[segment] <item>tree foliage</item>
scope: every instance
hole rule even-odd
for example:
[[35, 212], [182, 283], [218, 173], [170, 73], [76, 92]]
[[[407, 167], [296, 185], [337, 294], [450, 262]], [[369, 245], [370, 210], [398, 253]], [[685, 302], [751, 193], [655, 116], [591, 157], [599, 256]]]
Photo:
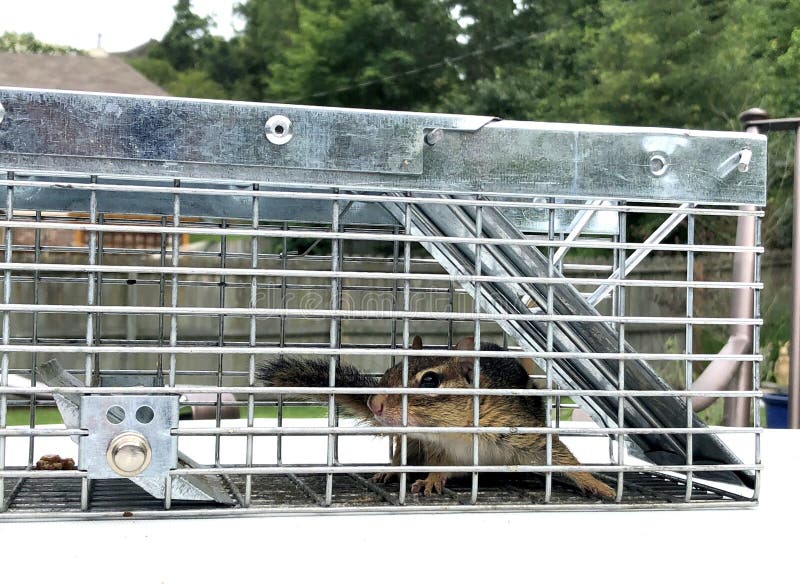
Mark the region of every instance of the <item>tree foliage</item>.
[[276, 101], [270, 96], [271, 66], [280, 60], [285, 51], [289, 48], [291, 35], [299, 30], [300, 12], [306, 3], [301, 0], [248, 0], [236, 6], [237, 14], [244, 20], [244, 26], [238, 38], [237, 51], [235, 55], [242, 67], [242, 74], [237, 92], [239, 97], [258, 101], [269, 100]]
[[600, 19], [596, 0], [543, 0], [539, 2], [524, 2], [512, 0], [498, 0], [487, 2], [468, 0], [451, 4], [464, 24], [465, 58], [457, 63], [461, 80], [446, 97], [447, 108], [470, 113], [491, 113], [500, 117], [568, 121], [588, 121], [584, 110], [595, 111], [581, 102], [583, 89], [594, 85], [594, 72], [587, 57], [587, 38]]
[[21, 53], [44, 54], [79, 55], [85, 52], [70, 47], [45, 43], [36, 39], [32, 33], [4, 32], [0, 37], [0, 52]]
[[151, 46], [146, 57], [130, 59], [130, 63], [147, 77], [175, 96], [213, 98], [219, 99], [230, 97], [242, 73], [239, 57], [236, 53], [238, 44], [236, 40], [228, 41], [212, 34], [213, 20], [208, 17], [200, 17], [192, 11], [191, 0], [178, 0], [174, 8], [175, 18], [171, 26], [163, 38]]
[[460, 49], [456, 40], [459, 29], [446, 4], [429, 0], [313, 0], [297, 8], [297, 28], [288, 35], [288, 44], [270, 66], [269, 93], [274, 99], [327, 105], [389, 108], [428, 109], [437, 104], [442, 93], [450, 90], [456, 80], [455, 71], [442, 62]]
[[202, 66], [204, 59], [214, 51], [214, 39], [210, 33], [210, 29], [213, 24], [211, 17], [201, 17], [192, 12], [191, 5], [191, 0], [178, 0], [174, 8], [175, 18], [171, 26], [161, 41], [153, 46], [149, 53], [149, 57], [166, 61], [177, 71], [182, 71]]

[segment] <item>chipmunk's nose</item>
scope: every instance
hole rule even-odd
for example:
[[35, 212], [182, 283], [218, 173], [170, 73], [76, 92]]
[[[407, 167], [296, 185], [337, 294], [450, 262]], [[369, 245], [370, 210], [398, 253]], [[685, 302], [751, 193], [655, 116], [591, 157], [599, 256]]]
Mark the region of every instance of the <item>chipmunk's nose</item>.
[[367, 402], [367, 405], [374, 415], [374, 416], [379, 417], [382, 415], [384, 408], [386, 402], [387, 396], [383, 395], [371, 395]]

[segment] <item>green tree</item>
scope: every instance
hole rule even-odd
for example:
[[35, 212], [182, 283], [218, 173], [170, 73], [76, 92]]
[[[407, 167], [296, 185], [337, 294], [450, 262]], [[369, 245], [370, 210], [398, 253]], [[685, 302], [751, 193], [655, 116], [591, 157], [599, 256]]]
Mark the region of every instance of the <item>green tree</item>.
[[240, 69], [240, 76], [234, 92], [238, 98], [261, 101], [269, 99], [270, 67], [281, 59], [291, 42], [291, 36], [299, 31], [300, 10], [306, 4], [300, 0], [247, 0], [236, 6], [236, 12], [244, 21], [243, 29], [237, 39], [236, 54]]
[[495, 0], [487, 2], [466, 0], [452, 3], [463, 24], [464, 56], [458, 63], [460, 81], [445, 101], [447, 109], [469, 113], [489, 114], [507, 118], [581, 121], [586, 114], [580, 97], [583, 88], [593, 83], [593, 68], [582, 56], [586, 50], [586, 35], [599, 19], [597, 0], [543, 0], [539, 2], [525, 2], [517, 0]]
[[71, 47], [50, 44], [37, 40], [32, 33], [27, 33], [5, 32], [0, 37], [0, 52], [21, 53], [53, 54], [68, 55], [78, 55], [83, 54], [85, 52]]
[[[709, 128], [732, 127], [742, 106], [741, 100], [743, 80], [736, 67], [723, 66], [722, 57], [740, 62], [745, 53], [733, 54], [725, 26], [730, 22], [729, 3], [723, 0], [666, 0], [639, 2], [620, 0], [603, 0], [600, 6], [604, 22], [593, 32], [586, 58], [590, 60], [596, 71], [596, 83], [583, 89], [585, 98], [593, 104], [596, 114], [594, 121], [627, 124]], [[739, 70], [746, 64], [738, 63]]]
[[180, 71], [200, 67], [203, 63], [205, 58], [214, 48], [214, 41], [210, 31], [213, 21], [210, 17], [200, 17], [191, 10], [191, 0], [178, 0], [174, 7], [175, 18], [170, 28], [160, 42], [154, 45], [149, 52], [149, 58], [164, 60], [169, 63], [175, 70]]
[[239, 44], [237, 38], [230, 42], [209, 32], [214, 21], [207, 17], [201, 17], [192, 12], [190, 0], [178, 0], [174, 8], [175, 18], [170, 28], [161, 41], [154, 43], [145, 58], [131, 59], [129, 63], [147, 77], [173, 95], [185, 97], [220, 98], [230, 98], [242, 77], [242, 69], [237, 51]]
[[176, 71], [166, 60], [147, 58], [130, 60], [130, 64], [173, 96], [214, 99], [228, 99], [228, 93], [222, 85], [211, 78], [206, 71], [199, 69], [190, 69], [182, 71]]
[[167, 60], [157, 59], [148, 57], [140, 58], [129, 59], [128, 63], [136, 69], [143, 75], [164, 89], [177, 78], [178, 73]]
[[456, 38], [460, 30], [450, 15], [447, 3], [434, 0], [386, 0], [375, 2], [364, 0], [316, 0], [298, 7], [298, 30], [289, 34], [289, 42], [277, 62], [270, 64], [269, 99], [325, 105], [402, 109], [431, 109], [449, 89], [456, 78], [456, 70], [445, 61], [459, 52]]
[[177, 77], [168, 83], [163, 87], [172, 95], [186, 97], [214, 99], [226, 99], [228, 95], [224, 87], [209, 77], [205, 71], [198, 69], [190, 69], [190, 70], [178, 72]]
[[[767, 0], [753, 4], [740, 0], [735, 0], [730, 13], [739, 15], [738, 21], [730, 26], [730, 32], [748, 51], [739, 69], [740, 75], [746, 76], [751, 92], [745, 96], [746, 107], [755, 106], [763, 107], [774, 117], [795, 117], [800, 115], [800, 10], [800, 4], [794, 0]], [[776, 132], [769, 135], [768, 199], [763, 230], [763, 239], [768, 249], [785, 249], [791, 247], [792, 233], [791, 223], [794, 143], [795, 138], [792, 132]]]

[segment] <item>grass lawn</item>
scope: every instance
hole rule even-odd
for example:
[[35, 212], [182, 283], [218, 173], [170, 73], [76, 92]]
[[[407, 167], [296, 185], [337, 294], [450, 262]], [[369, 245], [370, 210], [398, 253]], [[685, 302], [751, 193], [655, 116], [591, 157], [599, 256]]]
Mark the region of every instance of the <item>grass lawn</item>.
[[[284, 418], [327, 418], [327, 408], [320, 406], [284, 406], [283, 411]], [[38, 407], [36, 411], [36, 425], [53, 424], [62, 424], [62, 419], [56, 407]], [[29, 426], [30, 414], [29, 408], [22, 408], [9, 408], [7, 415], [7, 426]], [[257, 406], [254, 413], [256, 418], [277, 418], [277, 406]], [[247, 419], [247, 407], [240, 407], [240, 418]]]
[[[327, 408], [323, 406], [284, 406], [282, 415], [286, 418], [327, 418]], [[63, 422], [57, 408], [38, 407], [36, 411], [36, 425], [51, 424], [59, 424]], [[7, 426], [28, 426], [30, 418], [29, 408], [9, 408], [7, 415]], [[718, 425], [722, 422], [723, 406], [722, 400], [719, 400], [709, 408], [700, 414], [700, 418], [709, 425]], [[254, 412], [255, 418], [277, 418], [277, 406], [256, 406]], [[571, 421], [573, 409], [561, 409], [560, 421]], [[766, 428], [766, 413], [765, 408], [761, 407], [761, 426]], [[247, 407], [240, 407], [240, 418], [247, 419]], [[563, 398], [561, 403], [570, 403], [569, 398]]]
[[[36, 410], [35, 425], [58, 424], [62, 423], [62, 419], [57, 408], [43, 407], [38, 407]], [[29, 408], [18, 408], [9, 408], [7, 414], [7, 426], [28, 426], [30, 419], [30, 412]]]
[[[283, 418], [326, 418], [328, 414], [328, 408], [323, 406], [283, 406]], [[254, 414], [256, 418], [277, 418], [277, 406], [260, 406], [254, 408]], [[240, 416], [243, 420], [247, 418], [247, 408], [243, 406], [240, 410]]]

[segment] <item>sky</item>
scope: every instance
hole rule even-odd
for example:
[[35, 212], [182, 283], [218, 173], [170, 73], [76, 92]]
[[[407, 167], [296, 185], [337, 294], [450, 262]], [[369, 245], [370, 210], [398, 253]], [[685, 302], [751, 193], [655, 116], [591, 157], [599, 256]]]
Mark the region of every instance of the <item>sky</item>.
[[[173, 8], [174, 0], [0, 0], [0, 33], [9, 31], [20, 33], [31, 32], [41, 41], [87, 50], [98, 46], [98, 34], [102, 34], [100, 46], [108, 52], [126, 51], [147, 42], [151, 38], [160, 39], [168, 29], [174, 16]], [[232, 16], [233, 5], [239, 0], [193, 0], [193, 11], [202, 16], [212, 16], [218, 25], [213, 32], [228, 38], [233, 34], [235, 23]]]

